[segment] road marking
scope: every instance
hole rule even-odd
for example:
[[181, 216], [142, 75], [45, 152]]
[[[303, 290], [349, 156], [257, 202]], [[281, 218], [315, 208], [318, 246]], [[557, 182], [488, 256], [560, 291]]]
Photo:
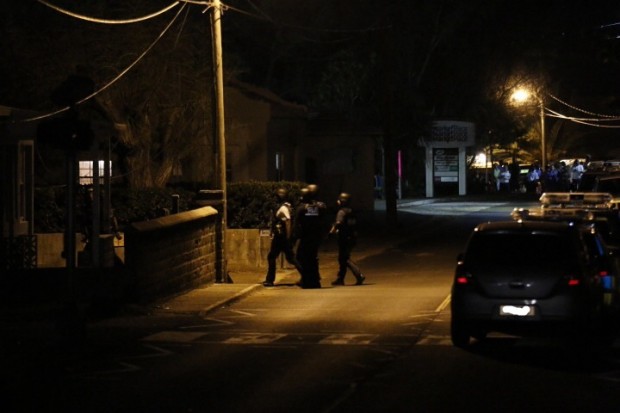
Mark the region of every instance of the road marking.
[[435, 312], [439, 313], [443, 311], [447, 308], [450, 303], [451, 299], [451, 294], [448, 294], [448, 295], [443, 301], [436, 309]]
[[430, 335], [421, 339], [416, 345], [427, 346], [453, 346], [450, 336], [434, 335]]
[[252, 333], [243, 334], [231, 337], [223, 341], [223, 343], [230, 344], [268, 344], [273, 342], [281, 338], [286, 336], [288, 334], [274, 334]]
[[[256, 314], [244, 311], [236, 310], [232, 310], [232, 309], [228, 311], [239, 314], [243, 317], [256, 317]], [[237, 318], [241, 316], [239, 316], [231, 316], [228, 318]]]
[[371, 342], [379, 336], [375, 334], [333, 334], [326, 337], [319, 341], [319, 344], [338, 345], [367, 345], [371, 343]]

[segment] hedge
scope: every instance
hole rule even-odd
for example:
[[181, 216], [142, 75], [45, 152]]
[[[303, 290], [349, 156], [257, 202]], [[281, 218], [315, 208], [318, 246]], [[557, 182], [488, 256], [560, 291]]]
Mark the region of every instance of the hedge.
[[[229, 228], [268, 228], [270, 215], [277, 202], [275, 195], [277, 188], [286, 188], [289, 192], [289, 200], [294, 206], [298, 203], [304, 183], [298, 182], [273, 182], [252, 181], [239, 183], [230, 183], [227, 187], [227, 223]], [[151, 219], [168, 214], [172, 208], [172, 194], [179, 194], [179, 211], [185, 211], [194, 207], [194, 201], [197, 191], [176, 187], [160, 189], [130, 189], [113, 187], [111, 193], [111, 201], [113, 212], [121, 231], [128, 225], [132, 223]], [[65, 186], [45, 187], [35, 189], [35, 233], [64, 232], [65, 222], [64, 214], [65, 208]], [[84, 200], [88, 187], [80, 186], [77, 192], [76, 201], [76, 224], [78, 232], [81, 222], [89, 218]]]

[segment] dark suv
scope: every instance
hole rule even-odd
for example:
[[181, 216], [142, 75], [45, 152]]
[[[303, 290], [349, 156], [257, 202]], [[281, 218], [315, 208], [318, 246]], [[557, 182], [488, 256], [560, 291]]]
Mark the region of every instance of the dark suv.
[[491, 331], [521, 335], [575, 332], [580, 333], [594, 321], [599, 319], [604, 305], [604, 284], [597, 260], [588, 244], [598, 235], [583, 226], [567, 222], [525, 221], [509, 221], [480, 224], [474, 229], [463, 253], [459, 255], [452, 288], [451, 305], [451, 335], [454, 345], [463, 347], [468, 345], [471, 337], [482, 339]]

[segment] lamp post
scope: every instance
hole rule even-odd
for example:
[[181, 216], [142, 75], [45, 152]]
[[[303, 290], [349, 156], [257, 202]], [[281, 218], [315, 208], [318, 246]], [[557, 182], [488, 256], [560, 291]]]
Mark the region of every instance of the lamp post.
[[518, 103], [521, 103], [527, 101], [532, 97], [536, 99], [539, 106], [540, 128], [541, 159], [541, 163], [540, 167], [545, 172], [547, 165], [546, 137], [544, 102], [542, 96], [539, 94], [532, 94], [529, 90], [525, 89], [517, 89], [512, 95], [512, 100]]

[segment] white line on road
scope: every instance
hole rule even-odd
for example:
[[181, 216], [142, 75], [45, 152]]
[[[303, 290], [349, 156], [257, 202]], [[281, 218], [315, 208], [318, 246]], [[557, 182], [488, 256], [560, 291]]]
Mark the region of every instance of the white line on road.
[[449, 304], [451, 300], [451, 294], [448, 294], [448, 295], [443, 301], [437, 308], [435, 311], [435, 312], [439, 313], [445, 310]]

